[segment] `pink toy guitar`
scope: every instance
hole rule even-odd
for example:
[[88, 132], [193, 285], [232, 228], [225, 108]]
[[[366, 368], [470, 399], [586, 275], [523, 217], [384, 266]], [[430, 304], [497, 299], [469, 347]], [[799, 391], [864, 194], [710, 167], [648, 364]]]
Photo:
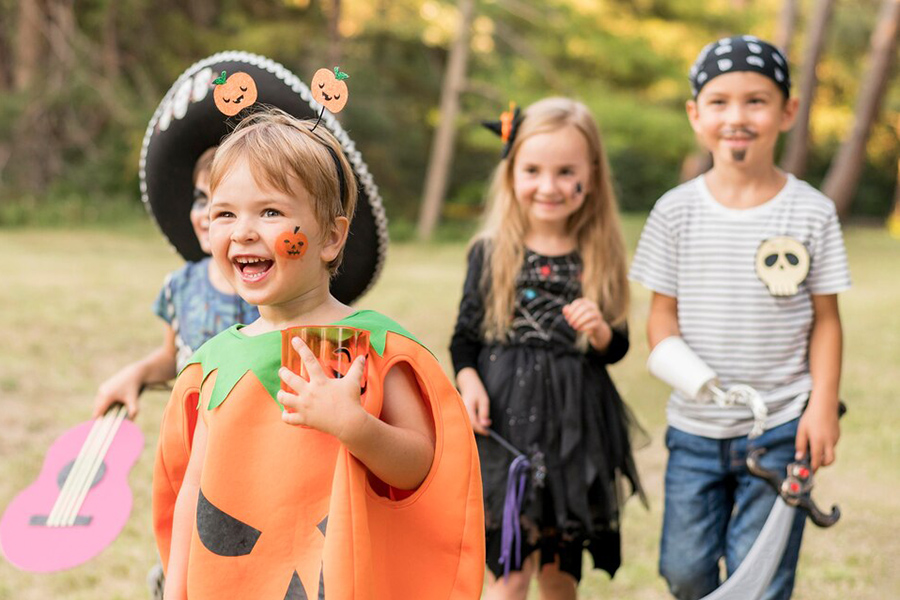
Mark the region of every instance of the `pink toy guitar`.
[[115, 539], [126, 523], [132, 506], [132, 494], [127, 482], [127, 476], [143, 448], [143, 436], [138, 428], [124, 417], [127, 413], [124, 406], [118, 405], [101, 418], [81, 424], [67, 431], [57, 439], [48, 451], [39, 478], [18, 495], [7, 508], [0, 522], [0, 547], [8, 561], [22, 570], [38, 572], [58, 571], [79, 565], [94, 557]]

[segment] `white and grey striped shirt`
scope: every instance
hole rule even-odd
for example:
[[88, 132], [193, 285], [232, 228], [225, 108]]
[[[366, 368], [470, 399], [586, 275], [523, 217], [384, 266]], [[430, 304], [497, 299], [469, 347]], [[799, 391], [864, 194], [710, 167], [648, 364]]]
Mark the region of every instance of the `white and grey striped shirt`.
[[[769, 409], [768, 429], [800, 416], [812, 385], [809, 373], [808, 347], [813, 317], [811, 295], [835, 294], [851, 287], [845, 248], [833, 202], [808, 184], [789, 175], [787, 183], [774, 198], [752, 209], [737, 210], [725, 207], [714, 199], [701, 176], [667, 192], [654, 206], [643, 229], [629, 277], [656, 292], [678, 299], [678, 324], [685, 342], [717, 373], [724, 388], [740, 383], [750, 385], [761, 393]], [[773, 296], [755, 271], [755, 255], [762, 241], [777, 236], [788, 236], [804, 244], [810, 255], [810, 272], [793, 296]], [[727, 408], [690, 402], [674, 391], [668, 400], [667, 415], [669, 424], [688, 433], [719, 439], [747, 435], [753, 422], [749, 409], [740, 406]]]

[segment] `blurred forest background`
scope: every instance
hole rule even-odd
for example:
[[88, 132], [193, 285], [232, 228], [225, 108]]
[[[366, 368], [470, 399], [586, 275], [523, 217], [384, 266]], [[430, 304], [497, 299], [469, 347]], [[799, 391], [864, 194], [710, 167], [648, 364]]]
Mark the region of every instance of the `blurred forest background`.
[[222, 50], [246, 50], [276, 59], [307, 81], [319, 67], [338, 65], [349, 74], [353, 99], [340, 117], [368, 163], [385, 200], [395, 236], [417, 232], [426, 239], [440, 220], [451, 232], [455, 224], [468, 225], [480, 212], [486, 180], [497, 161], [501, 143], [477, 123], [497, 116], [513, 99], [521, 106], [548, 95], [570, 95], [590, 105], [601, 124], [624, 210], [645, 212], [666, 189], [703, 169], [706, 158], [698, 152], [682, 108], [690, 92], [685, 73], [704, 44], [723, 36], [747, 32], [774, 41], [789, 52], [796, 91], [807, 107], [792, 138], [786, 138], [783, 165], [831, 194], [844, 216], [884, 219], [898, 202], [900, 87], [891, 75], [896, 63], [899, 0], [197, 0], [0, 0], [0, 226], [107, 223], [143, 217], [138, 190], [138, 158], [145, 127], [160, 100], [181, 72], [201, 58]]

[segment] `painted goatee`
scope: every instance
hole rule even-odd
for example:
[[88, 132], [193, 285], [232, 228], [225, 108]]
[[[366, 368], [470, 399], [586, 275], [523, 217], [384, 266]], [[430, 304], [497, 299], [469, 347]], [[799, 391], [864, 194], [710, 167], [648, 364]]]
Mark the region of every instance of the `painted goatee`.
[[732, 149], [732, 155], [733, 159], [737, 162], [743, 162], [746, 157], [747, 150], [743, 149]]

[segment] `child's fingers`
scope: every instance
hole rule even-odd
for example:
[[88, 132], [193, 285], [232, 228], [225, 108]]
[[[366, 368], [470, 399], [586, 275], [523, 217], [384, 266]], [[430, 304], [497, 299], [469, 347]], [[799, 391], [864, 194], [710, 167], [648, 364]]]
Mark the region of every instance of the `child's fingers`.
[[826, 444], [823, 453], [822, 466], [828, 466], [834, 463], [836, 459], [836, 455], [835, 446], [832, 444]]
[[286, 410], [282, 414], [282, 421], [288, 424], [293, 425], [306, 425], [306, 419], [301, 413], [297, 412], [290, 412]]
[[821, 443], [817, 442], [810, 445], [810, 466], [814, 472], [818, 470], [822, 463], [822, 459], [823, 451]]
[[477, 403], [478, 414], [480, 422], [485, 426], [489, 426], [491, 424], [490, 413], [490, 404], [489, 399], [486, 394], [478, 396]]
[[128, 411], [128, 416], [131, 420], [135, 419], [139, 411], [138, 400], [138, 396], [135, 394], [128, 394], [123, 400], [126, 407]]
[[583, 331], [590, 330], [599, 326], [601, 321], [601, 316], [592, 312], [587, 310], [568, 320], [570, 326], [577, 331]]
[[281, 367], [278, 373], [281, 380], [289, 387], [296, 392], [302, 390], [306, 382], [302, 377], [285, 367]]
[[295, 408], [296, 404], [297, 396], [288, 392], [284, 390], [279, 389], [276, 394], [276, 398], [284, 407], [289, 408]]
[[324, 372], [316, 357], [303, 340], [297, 336], [292, 339], [292, 345], [297, 352], [304, 364], [311, 380], [314, 378], [318, 379], [326, 377]]
[[795, 460], [802, 460], [806, 455], [809, 444], [809, 438], [805, 428], [801, 422], [801, 427], [799, 427], [795, 439]]
[[357, 357], [353, 362], [347, 372], [347, 373], [343, 379], [347, 379], [354, 382], [356, 385], [361, 387], [363, 377], [365, 373], [366, 357], [363, 355]]

